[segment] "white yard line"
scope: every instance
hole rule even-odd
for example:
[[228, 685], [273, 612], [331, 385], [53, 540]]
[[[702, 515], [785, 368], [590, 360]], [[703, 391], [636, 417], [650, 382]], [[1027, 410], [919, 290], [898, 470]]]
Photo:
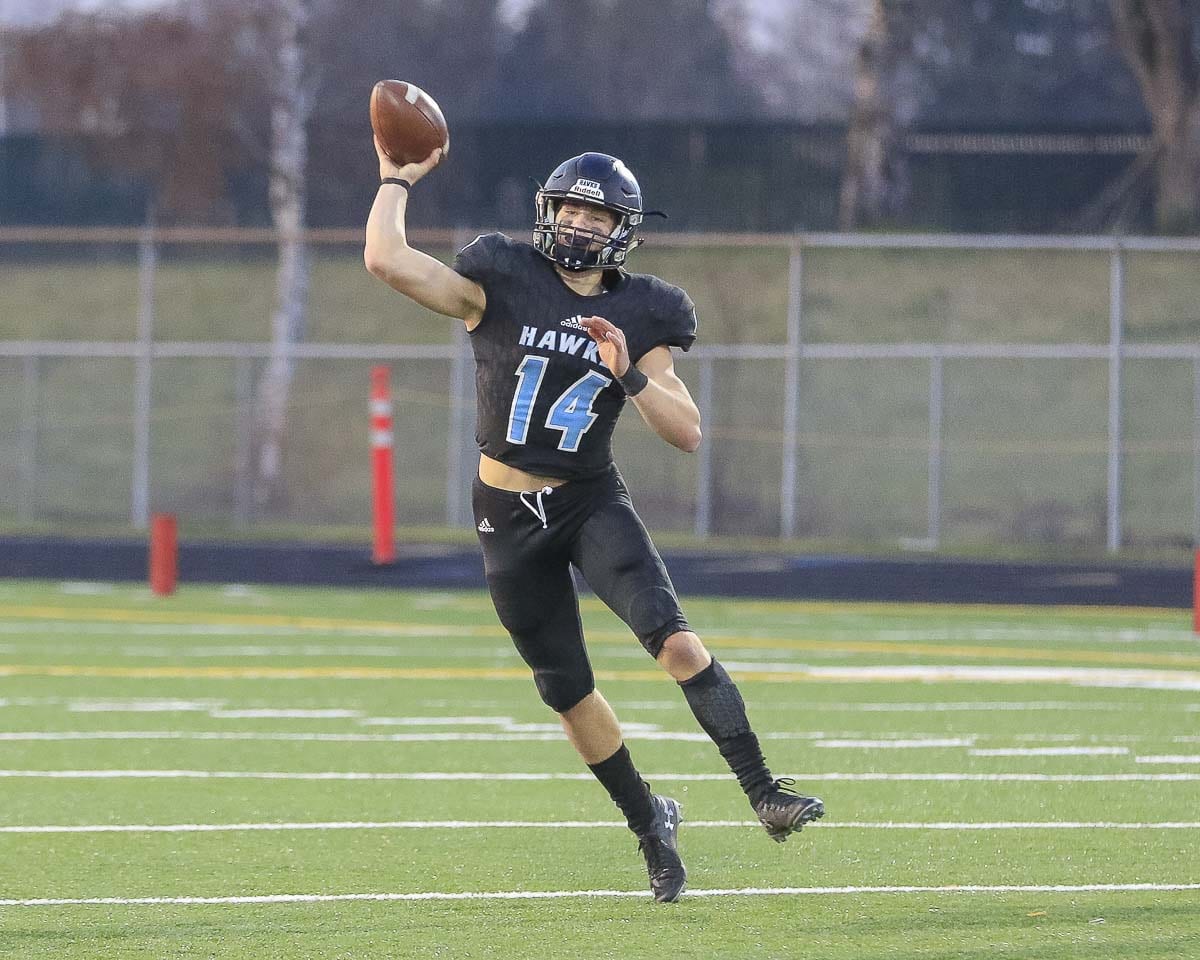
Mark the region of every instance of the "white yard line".
[[[377, 781], [554, 781], [559, 780], [594, 781], [592, 773], [396, 772], [319, 771], [309, 772], [267, 771], [219, 771], [176, 769], [157, 770], [151, 769], [76, 769], [66, 770], [0, 769], [0, 779], [211, 779]], [[868, 782], [885, 781], [908, 782], [1040, 782], [1051, 783], [1074, 782], [1200, 782], [1200, 773], [1173, 773], [1153, 774], [1131, 773], [1097, 774], [981, 773], [937, 772], [933, 773], [834, 772], [788, 774], [801, 782]], [[728, 773], [645, 773], [645, 779], [653, 781], [688, 782], [727, 781], [732, 776]]]
[[[366, 830], [493, 829], [625, 829], [626, 823], [619, 821], [528, 821], [431, 820], [427, 821], [359, 821], [267, 822], [212, 824], [187, 823], [177, 824], [14, 825], [0, 826], [0, 834], [190, 833]], [[834, 821], [820, 823], [819, 830], [839, 829], [922, 831], [1103, 830], [1200, 830], [1200, 821], [1126, 822], [1117, 821], [1099, 822], [1048, 821], [1028, 822], [904, 822]], [[750, 820], [684, 820], [684, 829], [721, 828], [759, 829], [759, 822]]]
[[[965, 683], [969, 684], [1026, 683], [1066, 684], [1081, 687], [1200, 691], [1200, 670], [1091, 667], [1038, 667], [950, 665], [833, 666], [821, 667], [801, 662], [726, 661], [725, 666], [748, 682], [887, 683]], [[61, 664], [0, 664], [0, 676], [148, 677], [195, 677], [261, 681], [265, 677], [280, 680], [340, 680], [493, 678], [510, 680], [525, 677], [524, 670], [513, 667], [451, 667], [429, 668], [353, 665], [299, 666], [212, 664], [152, 667], [133, 665], [122, 667]], [[641, 681], [662, 676], [649, 669], [603, 671], [603, 679], [615, 681]]]
[[[0, 731], [0, 742], [46, 741], [207, 741], [378, 743], [504, 742], [565, 742], [565, 735], [557, 723], [549, 729], [544, 729], [545, 725], [526, 725], [535, 729], [524, 732], [499, 733], [479, 732], [369, 733], [318, 733], [219, 731]], [[639, 729], [632, 725], [623, 730], [626, 740], [644, 740], [709, 743], [709, 737], [701, 732], [665, 732]]]
[[965, 738], [890, 739], [825, 739], [814, 742], [814, 747], [837, 749], [911, 749], [969, 747], [975, 742], [975, 737]]
[[[844, 702], [834, 703], [773, 701], [770, 707], [781, 710], [788, 709], [810, 712], [855, 713], [1023, 712], [1028, 711], [1073, 712], [1200, 712], [1200, 704], [1180, 704], [1160, 703], [1144, 704], [1115, 701], [977, 701], [955, 702]], [[98, 699], [68, 701], [68, 709], [74, 712], [139, 712], [206, 711], [225, 702], [216, 700], [194, 701], [172, 701], [161, 698]], [[686, 703], [680, 699], [657, 701], [615, 701], [617, 709], [655, 711], [685, 709]], [[511, 706], [507, 701], [471, 701], [421, 700], [421, 706], [446, 708], [466, 706], [498, 708]], [[0, 698], [0, 707], [34, 707], [60, 705], [65, 701], [60, 697], [34, 698]], [[1178, 737], [1175, 742], [1200, 742], [1200, 737]]]
[[816, 680], [845, 681], [1008, 683], [1061, 683], [1082, 687], [1200, 691], [1200, 671], [1129, 668], [965, 665], [949, 664], [859, 666], [815, 666], [799, 663], [766, 663], [723, 660], [724, 665], [730, 672], [797, 674]]
[[[977, 701], [973, 702], [868, 702], [827, 704], [819, 703], [804, 703], [795, 705], [796, 709], [839, 712], [905, 712], [924, 713], [947, 712], [1015, 712], [1033, 711], [1138, 712], [1146, 709], [1146, 705], [1125, 703], [1114, 701]], [[775, 708], [783, 706], [773, 701], [771, 707]]]
[[[363, 718], [356, 721], [363, 726], [498, 726], [500, 731], [434, 731], [391, 733], [260, 731], [98, 730], [0, 731], [0, 742], [142, 741], [325, 742], [363, 743], [384, 742], [430, 743], [445, 742], [554, 742], [566, 739], [559, 724], [518, 723], [509, 718], [466, 717]], [[812, 741], [812, 746], [827, 749], [948, 749], [972, 747], [978, 740], [1006, 738], [992, 734], [968, 734], [955, 738], [888, 736], [868, 739], [859, 734], [834, 734], [824, 731], [762, 733], [759, 739], [774, 741]], [[1075, 746], [971, 749], [970, 754], [978, 756], [1063, 756], [1124, 755], [1130, 751], [1126, 746]], [[355, 710], [263, 709], [209, 711], [214, 719], [357, 719]], [[626, 740], [708, 743], [708, 735], [698, 731], [661, 731], [653, 724], [630, 722], [621, 725]], [[1027, 741], [1063, 739], [1052, 735], [1017, 736]], [[1118, 736], [1097, 739], [1137, 742], [1147, 738]]]
[[204, 701], [142, 698], [141, 699], [104, 701], [100, 700], [79, 700], [69, 702], [66, 706], [67, 712], [78, 713], [130, 712], [137, 713], [208, 712], [221, 707], [224, 701]]
[[1130, 751], [1125, 747], [1047, 747], [1045, 748], [1015, 748], [971, 749], [968, 755], [982, 757], [1027, 757], [1050, 756], [1108, 756], [1127, 755]]
[[[153, 636], [176, 637], [199, 636], [257, 637], [312, 637], [316, 632], [345, 636], [412, 638], [470, 637], [504, 638], [500, 627], [458, 626], [430, 624], [396, 624], [323, 621], [315, 626], [257, 622], [240, 623], [199, 621], [186, 623], [121, 621], [117, 622], [14, 620], [0, 620], [0, 634], [34, 634], [76, 636]], [[287, 650], [304, 649], [319, 651], [324, 647], [313, 644], [302, 647], [265, 647], [260, 649]], [[221, 645], [208, 648], [217, 651], [240, 649]], [[173, 647], [170, 652], [177, 654], [195, 648]], [[408, 648], [388, 647], [382, 649], [405, 652]]]
[[[212, 897], [102, 897], [78, 898], [0, 899], [0, 906], [24, 907], [91, 905], [131, 906], [184, 905], [234, 905], [312, 903], [356, 901], [428, 901], [533, 900], [584, 898], [628, 898], [649, 899], [646, 890], [560, 890], [556, 891], [437, 892], [391, 893], [301, 894]], [[688, 890], [685, 897], [856, 895], [883, 894], [1041, 893], [1179, 892], [1200, 890], [1199, 884], [1133, 883], [1112, 884], [1045, 885], [984, 885], [795, 887]]]
[[1200, 764], [1200, 755], [1153, 755], [1149, 756], [1137, 756], [1135, 762], [1142, 764]]

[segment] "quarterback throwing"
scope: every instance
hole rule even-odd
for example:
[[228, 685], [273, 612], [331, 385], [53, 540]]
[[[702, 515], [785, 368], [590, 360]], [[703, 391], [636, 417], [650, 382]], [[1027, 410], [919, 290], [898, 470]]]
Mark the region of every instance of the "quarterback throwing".
[[779, 842], [825, 812], [821, 799], [801, 795], [769, 772], [737, 686], [687, 623], [664, 564], [639, 517], [612, 456], [612, 432], [627, 401], [667, 443], [690, 453], [701, 444], [700, 413], [673, 366], [672, 347], [687, 351], [696, 339], [695, 306], [684, 291], [655, 277], [626, 271], [644, 214], [639, 182], [618, 158], [589, 152], [560, 163], [536, 197], [532, 243], [495, 233], [478, 237], [459, 252], [452, 268], [407, 244], [404, 219], [411, 189], [442, 160], [440, 148], [420, 163], [396, 165], [376, 143], [382, 181], [366, 227], [365, 261], [370, 273], [432, 311], [464, 321], [476, 363], [478, 470], [473, 486], [473, 506], [489, 590], [500, 620], [529, 668], [541, 699], [560, 716], [567, 737], [623, 814], [639, 842], [655, 900], [672, 903], [684, 890], [687, 875], [678, 851], [679, 803], [652, 792], [635, 767], [612, 709], [597, 688], [586, 651], [571, 566], [577, 567], [593, 591], [626, 623], [645, 649], [678, 683], [698, 723], [716, 744], [769, 836]]

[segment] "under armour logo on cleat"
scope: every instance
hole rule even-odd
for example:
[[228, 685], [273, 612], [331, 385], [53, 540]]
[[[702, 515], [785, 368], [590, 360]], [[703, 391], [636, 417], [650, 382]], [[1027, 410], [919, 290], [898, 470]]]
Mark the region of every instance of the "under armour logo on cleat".
[[490, 523], [489, 519], [486, 516], [477, 526], [478, 531], [484, 533], [495, 533], [495, 528]]

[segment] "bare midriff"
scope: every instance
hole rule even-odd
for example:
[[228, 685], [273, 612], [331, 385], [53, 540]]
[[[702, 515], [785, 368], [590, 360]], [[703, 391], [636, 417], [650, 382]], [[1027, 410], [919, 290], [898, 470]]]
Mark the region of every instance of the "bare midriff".
[[557, 487], [567, 482], [563, 479], [538, 476], [502, 463], [481, 453], [479, 463], [479, 476], [482, 482], [488, 486], [511, 492], [521, 492], [541, 489], [546, 486]]

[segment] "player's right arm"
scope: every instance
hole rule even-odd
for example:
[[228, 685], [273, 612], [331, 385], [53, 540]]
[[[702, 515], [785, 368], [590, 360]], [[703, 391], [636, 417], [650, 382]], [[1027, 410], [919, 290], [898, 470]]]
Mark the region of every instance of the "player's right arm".
[[[401, 185], [381, 184], [367, 221], [364, 260], [369, 272], [419, 304], [438, 313], [463, 319], [469, 331], [481, 321], [487, 298], [482, 287], [431, 256], [408, 245], [404, 223], [409, 192]], [[376, 141], [376, 150], [379, 157], [381, 178], [396, 177], [414, 184], [440, 162], [442, 150], [437, 148], [423, 163], [398, 166], [388, 159]]]

